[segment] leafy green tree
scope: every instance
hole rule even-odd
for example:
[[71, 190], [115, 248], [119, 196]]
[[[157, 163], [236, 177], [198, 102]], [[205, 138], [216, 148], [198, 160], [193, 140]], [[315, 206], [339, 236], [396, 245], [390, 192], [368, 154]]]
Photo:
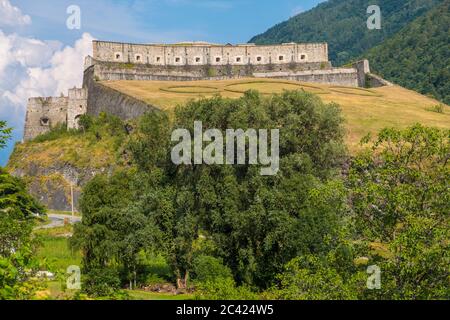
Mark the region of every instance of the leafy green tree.
[[369, 253], [382, 271], [382, 289], [365, 297], [373, 298], [380, 297], [390, 299], [449, 299], [448, 280], [448, 264], [449, 260], [448, 231], [450, 204], [450, 194], [448, 182], [450, 181], [450, 131], [424, 127], [418, 124], [404, 130], [390, 129], [382, 130], [370, 149], [354, 160], [351, 167], [348, 181], [351, 192], [350, 200], [355, 214], [354, 221], [360, 239], [369, 243], [373, 250]]
[[[0, 168], [0, 299], [26, 299], [31, 297], [36, 289], [36, 287], [29, 279], [36, 265], [33, 256], [35, 245], [31, 234], [34, 223], [34, 215], [40, 214], [44, 214], [44, 208], [32, 197], [27, 192], [23, 182], [7, 173], [5, 169]], [[6, 123], [0, 122], [0, 148], [3, 148], [10, 134], [11, 130], [6, 128]]]
[[4, 121], [0, 121], [0, 149], [3, 149], [6, 145], [7, 140], [11, 138], [12, 129], [8, 127], [7, 128], [7, 123]]
[[[206, 128], [217, 128], [223, 132], [229, 128], [281, 128], [280, 147], [281, 169], [276, 177], [261, 177], [258, 166], [243, 165], [233, 166], [207, 165], [175, 166], [170, 159], [170, 128], [164, 115], [150, 114], [143, 118], [137, 140], [130, 147], [141, 171], [151, 171], [153, 177], [159, 177], [159, 181], [143, 189], [143, 210], [154, 222], [163, 235], [161, 246], [165, 248], [177, 279], [187, 279], [193, 263], [194, 244], [201, 230], [217, 244], [219, 255], [230, 268], [238, 281], [261, 286], [267, 285], [289, 260], [298, 254], [325, 250], [327, 246], [322, 244], [324, 237], [331, 237], [339, 223], [339, 216], [345, 213], [345, 194], [337, 182], [326, 186], [321, 182], [339, 175], [339, 167], [345, 157], [343, 142], [342, 118], [336, 105], [326, 105], [313, 95], [301, 92], [288, 92], [265, 99], [256, 92], [247, 92], [243, 98], [234, 100], [217, 97], [188, 103], [176, 110], [172, 128], [186, 128], [193, 134], [193, 121], [202, 121]], [[329, 190], [329, 198], [319, 200], [318, 194]], [[329, 211], [319, 213], [318, 208]]]

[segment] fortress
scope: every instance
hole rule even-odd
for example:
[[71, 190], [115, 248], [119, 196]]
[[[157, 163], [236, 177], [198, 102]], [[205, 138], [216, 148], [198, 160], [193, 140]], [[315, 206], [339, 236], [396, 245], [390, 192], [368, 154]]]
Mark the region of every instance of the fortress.
[[111, 113], [123, 119], [138, 117], [149, 110], [157, 108], [137, 99], [102, 85], [103, 81], [123, 80], [168, 81], [217, 80], [248, 77], [284, 79], [356, 87], [365, 87], [370, 81], [370, 86], [381, 86], [389, 84], [382, 79], [370, 73], [368, 60], [358, 62], [347, 68], [334, 68], [328, 58], [328, 45], [324, 43], [314, 43], [302, 44], [292, 43], [260, 46], [252, 44], [234, 45], [220, 45], [201, 42], [184, 43], [168, 45], [164, 44], [137, 44], [97, 41], [93, 41], [93, 55], [85, 58], [83, 89], [69, 89], [68, 96], [30, 98], [28, 102], [25, 126], [24, 140], [28, 141], [45, 132], [57, 124], [66, 123], [68, 128], [77, 128], [79, 117], [85, 113], [97, 115], [101, 112]]

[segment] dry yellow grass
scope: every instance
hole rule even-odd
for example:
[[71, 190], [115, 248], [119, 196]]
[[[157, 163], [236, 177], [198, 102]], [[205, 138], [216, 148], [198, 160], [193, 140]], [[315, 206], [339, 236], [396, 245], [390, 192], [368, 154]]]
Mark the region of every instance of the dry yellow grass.
[[447, 105], [444, 109], [444, 113], [438, 113], [427, 110], [432, 106], [437, 105], [438, 101], [398, 86], [369, 89], [350, 88], [283, 80], [249, 78], [237, 80], [207, 81], [175, 82], [155, 81], [118, 81], [102, 82], [102, 84], [137, 98], [164, 110], [168, 110], [191, 99], [202, 97], [210, 97], [218, 93], [224, 97], [239, 98], [245, 90], [256, 89], [266, 94], [282, 92], [283, 89], [290, 90], [301, 89], [319, 94], [324, 102], [335, 102], [340, 105], [346, 119], [347, 141], [350, 150], [355, 151], [361, 138], [370, 132], [374, 134], [384, 127], [392, 127], [403, 128], [418, 122], [428, 126], [433, 126], [441, 128], [450, 128], [450, 111]]

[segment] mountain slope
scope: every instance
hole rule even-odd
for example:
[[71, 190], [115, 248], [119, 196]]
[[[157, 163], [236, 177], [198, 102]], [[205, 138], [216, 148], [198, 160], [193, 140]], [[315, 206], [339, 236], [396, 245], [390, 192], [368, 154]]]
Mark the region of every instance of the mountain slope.
[[[335, 65], [339, 65], [359, 56], [369, 49], [378, 45], [414, 20], [442, 2], [444, 0], [330, 0], [306, 12], [300, 14], [271, 28], [266, 32], [251, 39], [250, 41], [259, 44], [271, 44], [287, 42], [314, 42], [321, 41], [328, 42], [331, 60]], [[382, 13], [382, 30], [368, 30], [366, 22], [369, 16], [366, 12], [368, 5], [380, 5]]]
[[382, 44], [368, 51], [364, 56], [370, 60], [372, 69], [376, 73], [389, 80], [425, 94], [430, 94], [450, 105], [450, 0], [445, 0], [442, 4], [431, 10], [423, 16], [418, 18]]

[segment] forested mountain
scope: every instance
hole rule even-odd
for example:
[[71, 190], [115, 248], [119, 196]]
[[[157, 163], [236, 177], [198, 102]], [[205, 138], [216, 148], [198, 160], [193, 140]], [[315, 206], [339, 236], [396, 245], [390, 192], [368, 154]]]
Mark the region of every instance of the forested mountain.
[[[249, 41], [259, 44], [271, 44], [287, 42], [312, 42], [323, 41], [329, 43], [330, 58], [335, 65], [339, 65], [359, 56], [369, 49], [379, 44], [396, 33], [405, 26], [443, 1], [444, 0], [329, 0], [306, 12], [300, 14], [288, 20], [273, 27], [264, 33], [253, 38]], [[371, 5], [379, 5], [382, 12], [382, 30], [368, 30], [366, 22], [368, 17], [367, 8]]]
[[450, 0], [445, 0], [444, 2], [423, 16], [418, 18], [384, 43], [368, 51], [364, 56], [370, 60], [374, 72], [398, 84], [425, 94], [430, 94], [450, 105]]

